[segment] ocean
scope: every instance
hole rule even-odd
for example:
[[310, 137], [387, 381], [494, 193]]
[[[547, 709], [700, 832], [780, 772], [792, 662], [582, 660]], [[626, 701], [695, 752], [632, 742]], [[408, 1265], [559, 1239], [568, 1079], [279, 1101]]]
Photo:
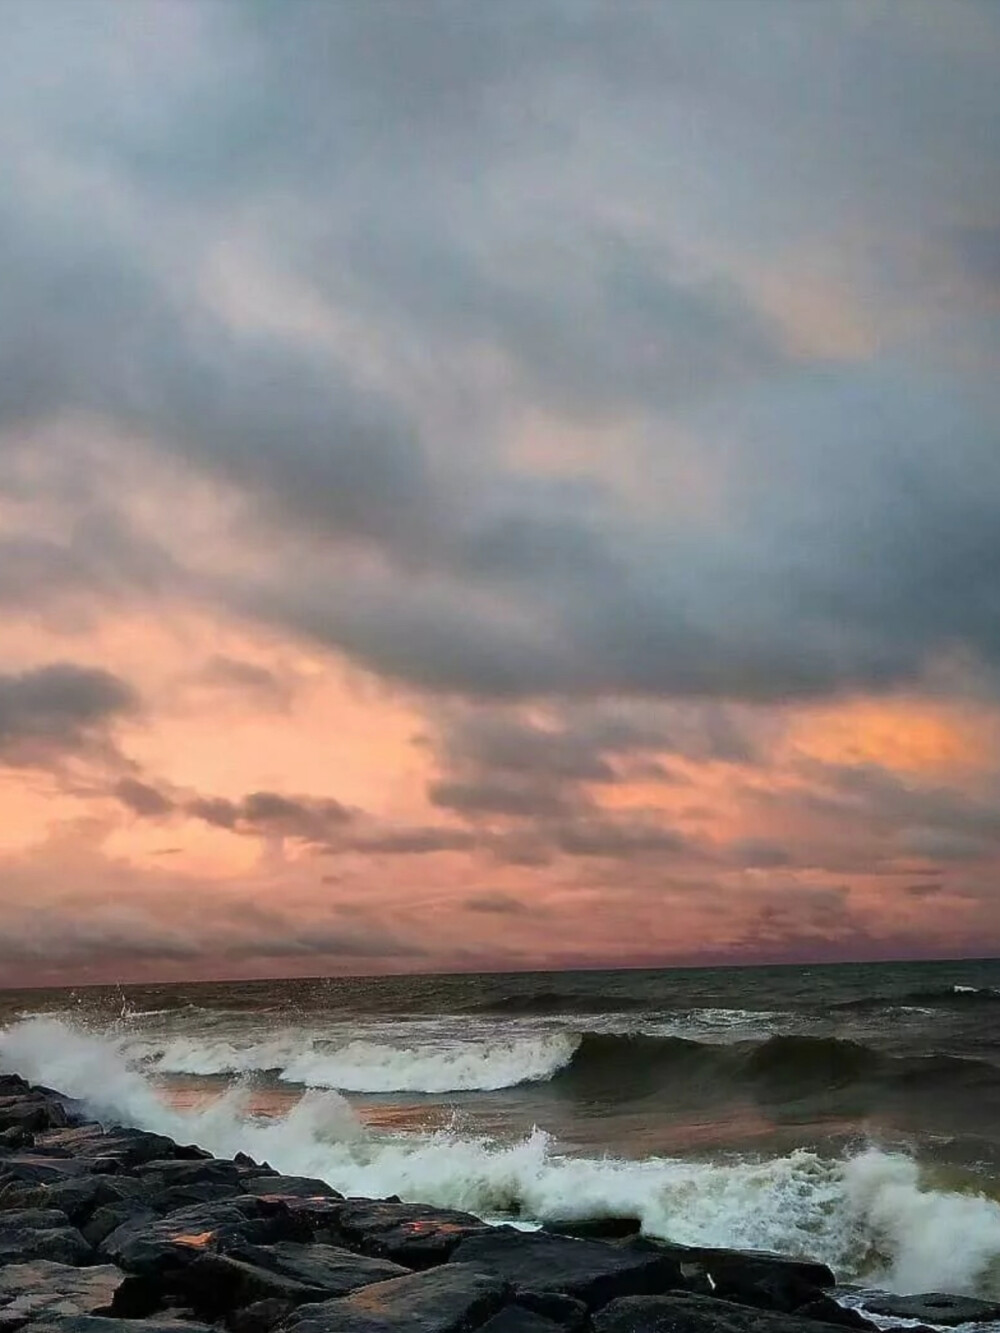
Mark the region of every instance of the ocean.
[[321, 979], [0, 992], [0, 1067], [80, 1098], [100, 1117], [153, 1129], [224, 1155], [244, 1150], [285, 1172], [320, 1176], [345, 1193], [426, 1201], [520, 1224], [618, 1214], [639, 1217], [646, 1232], [682, 1242], [804, 1253], [829, 1262], [841, 1281], [903, 1292], [933, 1289], [1000, 1297], [1000, 961], [720, 969]]

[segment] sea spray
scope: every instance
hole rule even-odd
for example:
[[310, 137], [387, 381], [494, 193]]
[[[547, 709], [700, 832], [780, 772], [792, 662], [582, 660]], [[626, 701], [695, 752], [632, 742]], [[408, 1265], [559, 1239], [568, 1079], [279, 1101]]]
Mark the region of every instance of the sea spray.
[[0, 1068], [55, 1087], [81, 1100], [92, 1114], [197, 1142], [221, 1156], [245, 1150], [286, 1172], [319, 1176], [347, 1193], [380, 1196], [395, 1192], [404, 1198], [466, 1209], [487, 1217], [515, 1216], [532, 1219], [626, 1213], [640, 1217], [645, 1232], [687, 1243], [750, 1247], [812, 1255], [829, 1263], [844, 1278], [859, 1276], [896, 1290], [936, 1287], [957, 1292], [989, 1291], [989, 1270], [1000, 1258], [1000, 1205], [984, 1197], [923, 1189], [917, 1165], [907, 1155], [872, 1149], [839, 1160], [803, 1150], [768, 1159], [710, 1162], [654, 1157], [643, 1160], [565, 1155], [541, 1129], [508, 1144], [451, 1130], [430, 1133], [385, 1134], [363, 1127], [346, 1100], [335, 1092], [308, 1091], [284, 1116], [267, 1118], [251, 1114], [249, 1092], [238, 1085], [201, 1108], [181, 1111], [166, 1104], [146, 1073], [125, 1054], [123, 1038], [91, 1034], [51, 1018], [18, 1023], [0, 1033]]

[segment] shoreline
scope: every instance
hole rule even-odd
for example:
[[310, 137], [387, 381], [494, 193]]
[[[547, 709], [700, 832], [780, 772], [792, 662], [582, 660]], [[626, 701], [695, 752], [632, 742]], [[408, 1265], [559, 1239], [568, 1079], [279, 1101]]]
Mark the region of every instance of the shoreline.
[[[324, 1181], [284, 1175], [240, 1152], [230, 1160], [150, 1131], [97, 1122], [80, 1102], [11, 1074], [0, 1074], [0, 1333], [201, 1333], [213, 1327], [235, 1333], [524, 1333], [821, 1333], [835, 1328], [876, 1329], [876, 1323], [835, 1300], [836, 1275], [821, 1262], [752, 1252], [681, 1246], [641, 1236], [635, 1219], [607, 1218], [527, 1230], [487, 1223], [469, 1213], [391, 1199], [346, 1198]], [[952, 1296], [909, 1298], [865, 1301], [882, 1329], [903, 1318], [941, 1327], [1000, 1320], [1000, 1304]]]

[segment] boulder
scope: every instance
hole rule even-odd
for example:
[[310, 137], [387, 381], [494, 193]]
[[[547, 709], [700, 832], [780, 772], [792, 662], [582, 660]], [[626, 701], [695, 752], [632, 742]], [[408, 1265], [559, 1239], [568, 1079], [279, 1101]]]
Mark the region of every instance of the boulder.
[[93, 1260], [93, 1251], [78, 1230], [70, 1225], [65, 1214], [57, 1210], [28, 1210], [0, 1213], [0, 1264], [18, 1263], [44, 1259], [67, 1265], [85, 1264]]
[[350, 1199], [339, 1205], [337, 1226], [344, 1243], [366, 1254], [389, 1259], [410, 1269], [425, 1269], [445, 1262], [458, 1244], [469, 1237], [492, 1232], [492, 1228], [468, 1213], [386, 1200]]
[[95, 1313], [109, 1307], [125, 1276], [118, 1268], [110, 1265], [79, 1268], [45, 1260], [30, 1263], [14, 1263], [0, 1269], [0, 1333], [13, 1333], [25, 1324], [38, 1319]]
[[87, 1123], [58, 1130], [36, 1137], [36, 1146], [66, 1151], [76, 1159], [91, 1158], [88, 1170], [95, 1171], [94, 1160], [107, 1163], [111, 1170], [132, 1171], [143, 1163], [165, 1159], [208, 1160], [212, 1155], [197, 1147], [178, 1145], [168, 1137], [142, 1130], [118, 1126], [108, 1129], [96, 1123]]
[[580, 1219], [551, 1219], [542, 1224], [542, 1230], [556, 1234], [580, 1238], [612, 1241], [638, 1236], [641, 1230], [641, 1221], [636, 1217], [620, 1215], [601, 1217], [592, 1217]]
[[463, 1333], [478, 1328], [506, 1303], [510, 1290], [507, 1284], [466, 1265], [451, 1264], [426, 1272], [416, 1273], [364, 1287], [347, 1297], [299, 1307], [278, 1326], [286, 1333]]
[[316, 1243], [280, 1242], [273, 1245], [248, 1247], [239, 1251], [239, 1257], [279, 1274], [324, 1291], [324, 1299], [346, 1295], [360, 1287], [408, 1275], [409, 1270], [390, 1261], [357, 1254], [339, 1247]]
[[950, 1326], [967, 1323], [981, 1323], [1000, 1319], [1000, 1302], [931, 1292], [904, 1296], [877, 1294], [864, 1297], [864, 1309], [881, 1317], [911, 1319], [928, 1324]]
[[290, 1314], [295, 1307], [286, 1302], [276, 1299], [267, 1299], [253, 1303], [227, 1315], [226, 1326], [233, 1333], [267, 1333]]
[[563, 1333], [564, 1326], [534, 1312], [519, 1304], [513, 1304], [505, 1307], [480, 1326], [479, 1333]]
[[248, 1176], [243, 1179], [242, 1188], [247, 1194], [272, 1195], [282, 1197], [343, 1199], [342, 1195], [322, 1180], [303, 1177], [271, 1174], [267, 1175]]
[[80, 1227], [81, 1233], [89, 1244], [96, 1248], [115, 1230], [129, 1223], [152, 1223], [159, 1216], [137, 1199], [125, 1199], [118, 1202], [105, 1205], [95, 1210], [90, 1219]]
[[[202, 1251], [184, 1265], [172, 1262], [129, 1278], [116, 1297], [113, 1314], [138, 1318], [174, 1301], [190, 1307], [198, 1317], [215, 1321], [247, 1306], [270, 1302], [282, 1303], [282, 1314], [303, 1303], [315, 1303], [347, 1295], [364, 1286], [407, 1275], [408, 1271], [394, 1264], [322, 1245], [280, 1243], [274, 1246], [249, 1246], [227, 1254]], [[276, 1307], [272, 1304], [259, 1314], [269, 1318]]]
[[92, 1315], [66, 1316], [44, 1316], [24, 1326], [24, 1333], [212, 1333], [208, 1326], [172, 1316], [167, 1312], [157, 1318], [138, 1320], [119, 1319]]
[[581, 1333], [589, 1327], [589, 1313], [585, 1303], [573, 1297], [549, 1291], [540, 1292], [527, 1288], [520, 1288], [517, 1292], [517, 1305], [554, 1323], [570, 1333]]
[[280, 1238], [273, 1219], [261, 1205], [263, 1201], [248, 1196], [219, 1203], [185, 1208], [152, 1221], [147, 1218], [133, 1219], [111, 1232], [99, 1245], [100, 1254], [130, 1272], [143, 1274], [181, 1267], [193, 1261], [202, 1252], [224, 1253], [241, 1243], [266, 1242]]
[[25, 1132], [33, 1133], [67, 1125], [68, 1118], [62, 1103], [53, 1096], [46, 1095], [39, 1090], [26, 1093], [0, 1096], [0, 1130], [17, 1129]]
[[642, 1252], [605, 1243], [538, 1232], [525, 1232], [502, 1226], [466, 1238], [453, 1250], [452, 1261], [470, 1265], [510, 1282], [516, 1290], [529, 1289], [540, 1292], [554, 1292], [581, 1300], [593, 1311], [620, 1296], [665, 1292], [682, 1284], [678, 1262], [659, 1252]]
[[808, 1318], [768, 1311], [706, 1297], [677, 1294], [673, 1295], [624, 1297], [611, 1302], [593, 1317], [593, 1333], [825, 1333], [831, 1333], [835, 1326]]

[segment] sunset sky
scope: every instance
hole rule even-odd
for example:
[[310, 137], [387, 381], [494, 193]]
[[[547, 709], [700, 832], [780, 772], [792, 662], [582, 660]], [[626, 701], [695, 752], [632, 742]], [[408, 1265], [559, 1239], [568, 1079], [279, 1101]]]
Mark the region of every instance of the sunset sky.
[[10, 984], [376, 972], [986, 955], [1000, 945], [1000, 4], [957, 0], [670, 0], [261, 0], [0, 0], [0, 982]]

